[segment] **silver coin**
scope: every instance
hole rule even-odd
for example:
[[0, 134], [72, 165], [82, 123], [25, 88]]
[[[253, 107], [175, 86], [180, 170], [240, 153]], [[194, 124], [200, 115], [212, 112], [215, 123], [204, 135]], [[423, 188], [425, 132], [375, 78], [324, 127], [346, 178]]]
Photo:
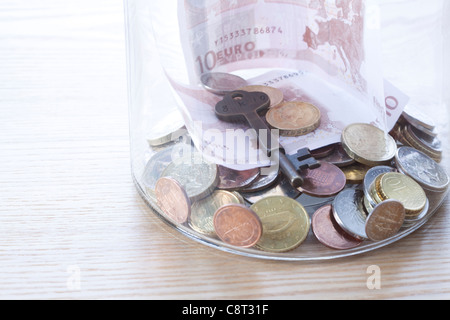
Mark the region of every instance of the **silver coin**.
[[271, 196], [281, 196], [288, 197], [292, 199], [296, 199], [301, 193], [297, 189], [292, 187], [292, 186], [285, 177], [280, 177], [279, 183], [263, 190], [257, 192], [247, 193], [241, 192], [242, 197], [248, 202], [252, 204], [256, 203], [264, 198]]
[[272, 170], [267, 174], [260, 174], [257, 179], [248, 186], [245, 187], [239, 190], [240, 192], [251, 193], [260, 191], [268, 188], [274, 184], [277, 180], [280, 174], [280, 170]]
[[433, 191], [437, 191], [439, 192], [444, 191], [449, 187], [450, 179], [444, 168], [427, 155], [411, 147], [404, 146], [398, 149], [395, 160], [399, 170], [404, 174], [412, 178], [424, 188]]
[[216, 72], [212, 73], [206, 73], [201, 76], [201, 82], [206, 90], [218, 95], [224, 95], [228, 93], [236, 90], [247, 85], [247, 81], [241, 77], [231, 74], [225, 73]]
[[333, 203], [333, 214], [336, 221], [340, 226], [342, 228], [351, 235], [361, 240], [367, 239], [365, 228], [367, 216], [364, 211], [363, 207], [363, 198], [364, 196], [363, 191], [356, 189], [346, 189], [337, 195]]
[[193, 152], [192, 154], [184, 156], [171, 162], [161, 174], [162, 177], [171, 177], [180, 183], [185, 190], [192, 202], [199, 200], [211, 194], [219, 181], [217, 165], [207, 162], [198, 152]]
[[376, 178], [382, 174], [391, 172], [395, 172], [395, 169], [391, 167], [387, 166], [379, 166], [369, 169], [369, 170], [366, 174], [363, 183], [363, 188], [365, 197], [368, 202], [372, 208], [376, 206], [377, 202], [373, 200], [370, 192], [370, 188], [372, 184], [376, 179]]

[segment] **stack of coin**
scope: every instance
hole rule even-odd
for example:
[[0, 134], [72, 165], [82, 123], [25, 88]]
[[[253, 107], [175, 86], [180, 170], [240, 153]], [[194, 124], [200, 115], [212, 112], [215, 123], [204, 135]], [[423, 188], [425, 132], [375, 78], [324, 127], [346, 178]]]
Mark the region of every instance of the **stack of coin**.
[[442, 161], [443, 152], [442, 143], [439, 139], [436, 131], [436, 127], [432, 119], [415, 108], [410, 106], [409, 105], [402, 115], [391, 133], [402, 145], [413, 147], [427, 155], [434, 160], [439, 163]]
[[405, 108], [403, 113], [398, 122], [401, 123], [407, 123], [411, 125], [426, 134], [433, 137], [437, 136], [436, 127], [434, 120], [415, 106], [409, 103]]
[[415, 219], [422, 213], [427, 205], [428, 201], [426, 194], [421, 186], [411, 178], [401, 173], [392, 172], [390, 173], [384, 173], [377, 177], [370, 187], [370, 194], [376, 205], [389, 199], [401, 202], [405, 208], [405, 211], [407, 219]]
[[424, 153], [430, 157], [434, 160], [439, 163], [442, 161], [442, 152], [443, 154], [442, 144], [438, 137], [428, 135], [424, 132], [420, 131], [409, 124], [404, 124], [398, 123], [394, 129], [397, 137], [399, 141], [404, 145], [412, 147]]

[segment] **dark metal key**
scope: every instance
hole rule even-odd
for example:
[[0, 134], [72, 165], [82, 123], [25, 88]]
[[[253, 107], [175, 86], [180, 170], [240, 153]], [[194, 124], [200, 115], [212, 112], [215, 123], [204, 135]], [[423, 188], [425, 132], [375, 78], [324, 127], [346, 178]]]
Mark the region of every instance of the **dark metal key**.
[[[321, 166], [312, 156], [307, 148], [299, 150], [297, 154], [290, 156], [286, 156], [284, 150], [279, 143], [275, 144], [276, 137], [272, 133], [272, 131], [259, 114], [268, 110], [270, 103], [270, 98], [266, 93], [259, 92], [235, 91], [226, 95], [216, 106], [215, 111], [218, 118], [223, 121], [229, 122], [246, 120], [251, 127], [258, 134], [260, 148], [267, 153], [268, 157], [278, 157], [278, 161], [282, 172], [290, 182], [292, 186], [296, 188], [301, 186], [303, 182], [303, 178], [299, 175], [299, 170], [308, 169], [313, 169]], [[267, 137], [260, 136], [262, 132], [267, 132]]]

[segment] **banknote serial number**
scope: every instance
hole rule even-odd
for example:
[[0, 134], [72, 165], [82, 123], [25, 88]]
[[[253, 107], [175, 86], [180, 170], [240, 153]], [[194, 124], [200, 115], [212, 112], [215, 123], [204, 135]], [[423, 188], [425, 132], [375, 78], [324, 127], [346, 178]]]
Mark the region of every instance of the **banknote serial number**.
[[222, 36], [215, 40], [215, 45], [218, 46], [226, 43], [227, 42], [241, 37], [253, 35], [276, 34], [276, 33], [281, 34], [283, 34], [283, 30], [281, 27], [271, 26], [265, 26], [261, 27], [245, 28], [238, 30], [233, 31], [235, 32], [230, 32], [230, 33]]
[[289, 79], [295, 78], [300, 76], [305, 75], [305, 72], [301, 70], [298, 71], [289, 73], [288, 73], [278, 77], [268, 80], [261, 85], [268, 86], [272, 86]]

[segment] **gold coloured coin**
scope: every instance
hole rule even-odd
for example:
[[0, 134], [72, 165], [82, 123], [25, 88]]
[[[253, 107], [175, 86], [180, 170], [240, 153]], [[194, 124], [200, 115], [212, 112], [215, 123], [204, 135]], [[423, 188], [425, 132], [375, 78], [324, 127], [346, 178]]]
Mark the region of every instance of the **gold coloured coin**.
[[347, 180], [347, 183], [355, 184], [359, 184], [362, 183], [370, 167], [362, 164], [357, 163], [352, 165], [342, 168]]
[[210, 236], [214, 236], [215, 232], [213, 220], [215, 212], [220, 208], [225, 205], [232, 204], [243, 204], [244, 200], [237, 193], [219, 190], [211, 195], [205, 198], [194, 203], [191, 208], [191, 213], [189, 223], [192, 229], [202, 234]]
[[309, 232], [311, 223], [308, 213], [303, 206], [296, 201], [287, 197], [277, 196], [272, 196], [259, 201], [250, 207], [259, 217], [263, 226], [263, 233], [261, 239], [257, 242], [256, 247], [263, 251], [279, 253], [293, 250], [302, 244]]
[[274, 108], [280, 104], [284, 101], [284, 95], [282, 91], [276, 88], [270, 87], [271, 86], [253, 85], [249, 85], [251, 86], [246, 86], [239, 89], [239, 90], [243, 91], [252, 92], [262, 92], [268, 95], [270, 100], [270, 108]]
[[397, 146], [395, 141], [391, 136], [375, 126], [368, 124], [352, 124], [344, 129], [342, 136], [342, 144], [344, 149], [348, 154], [351, 157], [358, 162], [372, 167], [385, 164], [394, 158], [397, 150]]
[[369, 201], [373, 207], [382, 202], [383, 200], [381, 195], [379, 192], [378, 193], [380, 180], [382, 176], [381, 174], [371, 185], [369, 189], [369, 194], [370, 198], [368, 198]]
[[401, 173], [387, 173], [380, 177], [379, 181], [376, 186], [377, 192], [383, 201], [390, 199], [400, 201], [404, 206], [406, 211], [406, 215], [415, 215], [420, 214], [426, 205], [427, 201], [426, 195], [422, 187], [415, 181], [411, 178]]
[[321, 113], [319, 109], [315, 106], [305, 102], [294, 101], [290, 102], [285, 102], [280, 105], [269, 110], [266, 116], [267, 122], [274, 128], [280, 130], [280, 136], [299, 136], [306, 135], [317, 129], [320, 125]]

